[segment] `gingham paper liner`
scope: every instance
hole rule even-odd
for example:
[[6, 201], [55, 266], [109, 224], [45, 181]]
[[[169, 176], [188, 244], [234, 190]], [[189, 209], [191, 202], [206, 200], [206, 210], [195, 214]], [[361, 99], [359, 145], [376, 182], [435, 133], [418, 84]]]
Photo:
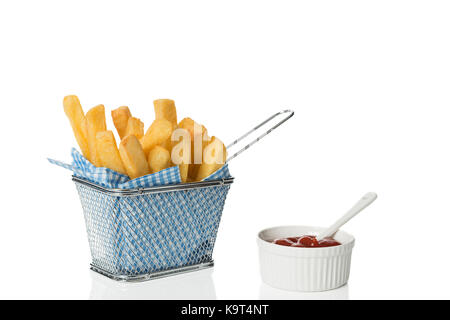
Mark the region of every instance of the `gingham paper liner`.
[[[107, 168], [101, 167], [96, 167], [89, 162], [83, 155], [74, 148], [73, 147], [71, 152], [72, 158], [72, 165], [48, 158], [48, 161], [51, 163], [67, 169], [72, 170], [74, 175], [80, 178], [82, 178], [106, 188], [129, 189], [142, 188], [181, 183], [181, 176], [178, 166], [168, 168], [156, 173], [130, 180], [128, 176], [124, 175]], [[217, 180], [230, 177], [230, 175], [227, 163], [218, 170], [206, 178], [203, 181]]]

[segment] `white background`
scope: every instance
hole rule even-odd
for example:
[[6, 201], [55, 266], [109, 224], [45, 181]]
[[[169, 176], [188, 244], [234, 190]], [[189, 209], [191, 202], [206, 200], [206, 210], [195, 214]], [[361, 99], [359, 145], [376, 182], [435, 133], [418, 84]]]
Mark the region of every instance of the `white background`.
[[[450, 298], [449, 252], [450, 194], [450, 111], [450, 3], [444, 1], [166, 1], [157, 4], [146, 1], [5, 1], [0, 4], [0, 38], [1, 166], [0, 275], [0, 298], [273, 298]], [[90, 255], [80, 203], [68, 171], [48, 164], [46, 157], [70, 161], [70, 150], [76, 143], [61, 104], [66, 94], [78, 94], [85, 111], [102, 102], [108, 111], [125, 104], [148, 126], [153, 119], [153, 98], [175, 98], [179, 119], [189, 116], [207, 126], [209, 132], [228, 142], [273, 113], [288, 107], [296, 111], [295, 117], [229, 164], [236, 179], [227, 199], [214, 254], [216, 267], [210, 272], [135, 285], [119, 285], [89, 272]], [[328, 225], [368, 191], [378, 192], [378, 201], [343, 228], [356, 237], [349, 285], [338, 290], [319, 294], [296, 294], [273, 289], [261, 283], [258, 271], [256, 233], [263, 228], [283, 224]]]

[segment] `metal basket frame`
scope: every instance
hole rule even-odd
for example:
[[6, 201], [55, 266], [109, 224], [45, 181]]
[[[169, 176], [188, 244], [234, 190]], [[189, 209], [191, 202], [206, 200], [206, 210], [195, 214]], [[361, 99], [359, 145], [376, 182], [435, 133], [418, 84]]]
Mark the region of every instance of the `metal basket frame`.
[[[75, 182], [82, 203], [92, 258], [91, 270], [118, 281], [142, 281], [160, 278], [182, 273], [190, 272], [212, 267], [214, 263], [212, 257], [212, 252], [216, 238], [224, 204], [230, 185], [235, 179], [231, 177], [226, 179], [159, 186], [146, 188], [124, 189], [106, 188], [75, 176], [71, 178]], [[101, 253], [107, 252], [106, 256], [111, 255], [107, 258], [121, 259], [122, 255], [117, 255], [115, 249], [111, 251], [111, 245], [118, 245], [116, 239], [105, 241], [105, 236], [100, 241], [92, 240], [91, 227], [92, 212], [100, 211], [104, 214], [111, 208], [114, 212], [116, 204], [107, 204], [109, 209], [92, 209], [88, 206], [98, 205], [98, 207], [105, 206], [101, 197], [115, 197], [119, 199], [144, 199], [141, 197], [149, 197], [146, 201], [154, 201], [154, 199], [163, 199], [161, 204], [165, 205], [170, 204], [164, 195], [176, 194], [180, 192], [191, 192], [197, 196], [208, 198], [208, 188], [212, 188], [212, 193], [220, 204], [211, 208], [203, 203], [201, 209], [195, 199], [189, 199], [197, 205], [194, 211], [200, 212], [201, 217], [205, 217], [210, 229], [206, 231], [208, 238], [190, 253], [189, 257], [202, 257], [198, 259], [193, 259], [196, 263], [191, 263], [145, 272], [138, 268], [139, 272], [124, 274], [109, 270], [95, 263], [96, 246], [103, 246], [108, 248], [100, 248]], [[293, 116], [294, 112], [290, 110], [284, 110], [273, 115], [228, 145], [226, 149], [229, 149], [266, 124], [271, 120], [282, 115], [287, 114], [284, 118], [228, 158], [227, 163], [259, 141]], [[135, 227], [141, 229], [139, 224], [142, 219], [133, 220], [131, 229]], [[138, 251], [137, 258], [143, 259], [139, 255], [148, 253], [141, 246]], [[99, 229], [108, 228], [101, 225], [103, 221], [95, 221], [95, 227]], [[140, 242], [135, 236], [142, 233], [130, 230], [136, 238], [130, 242]], [[120, 233], [123, 226], [114, 225], [114, 230]], [[111, 221], [106, 222], [109, 223], [108, 236], [111, 236]], [[141, 215], [146, 215], [145, 210], [137, 209]], [[200, 234], [204, 234], [204, 229], [200, 226]], [[190, 201], [184, 201], [187, 208]], [[129, 241], [128, 238], [118, 240], [120, 241]], [[166, 211], [159, 207], [159, 212]], [[167, 207], [167, 211], [175, 212]], [[90, 193], [90, 198], [84, 193]], [[127, 212], [133, 212], [129, 207]], [[211, 227], [211, 218], [214, 222]], [[144, 224], [149, 225], [148, 220]], [[179, 208], [178, 212], [184, 210]], [[172, 199], [175, 203], [177, 199]]]
[[[91, 230], [90, 222], [93, 218], [97, 222], [100, 218], [90, 216], [97, 214], [83, 205], [83, 210], [85, 217], [86, 227], [93, 261], [90, 266], [91, 270], [115, 280], [120, 281], [137, 282], [160, 278], [183, 273], [190, 272], [213, 267], [214, 263], [212, 256], [212, 252], [217, 234], [217, 229], [221, 218], [222, 210], [213, 212], [217, 221], [215, 224], [216, 230], [210, 231], [214, 234], [212, 238], [208, 239], [212, 251], [208, 254], [203, 253], [202, 258], [200, 263], [183, 265], [176, 267], [171, 267], [159, 271], [155, 271], [132, 274], [121, 274], [101, 267], [94, 262], [96, 255], [96, 244], [92, 243], [97, 241], [92, 240], [93, 234], [98, 230]], [[224, 179], [211, 181], [205, 181], [143, 188], [129, 189], [118, 189], [102, 187], [79, 177], [73, 176], [72, 179], [78, 188], [81, 186], [95, 192], [100, 193], [106, 196], [119, 198], [142, 197], [149, 195], [169, 193], [175, 193], [181, 191], [203, 190], [203, 194], [209, 188], [228, 186], [233, 183], [234, 179], [232, 177]], [[228, 188], [226, 188], [223, 198], [224, 202], [228, 192]], [[83, 203], [83, 196], [80, 192], [80, 197]], [[108, 259], [118, 258], [109, 256]]]
[[152, 193], [157, 193], [166, 192], [187, 190], [204, 188], [216, 186], [221, 186], [230, 184], [234, 182], [234, 177], [226, 178], [218, 180], [207, 181], [193, 182], [184, 183], [172, 185], [167, 185], [151, 187], [144, 188], [126, 189], [108, 188], [100, 186], [96, 184], [85, 179], [80, 178], [72, 175], [72, 179], [74, 182], [83, 184], [103, 193], [114, 196], [135, 196]]

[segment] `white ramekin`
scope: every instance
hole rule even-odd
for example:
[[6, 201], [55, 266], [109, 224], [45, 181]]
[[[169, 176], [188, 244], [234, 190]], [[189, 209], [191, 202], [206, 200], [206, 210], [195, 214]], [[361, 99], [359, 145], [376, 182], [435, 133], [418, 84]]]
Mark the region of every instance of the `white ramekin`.
[[263, 230], [258, 235], [257, 241], [259, 246], [260, 268], [262, 279], [266, 284], [276, 288], [293, 291], [323, 291], [337, 288], [347, 283], [349, 277], [352, 251], [355, 240], [353, 236], [343, 231], [338, 231], [334, 237], [342, 245], [331, 247], [313, 248], [290, 247], [278, 245], [271, 243], [274, 239], [306, 235], [316, 235], [326, 228], [303, 226], [281, 226]]

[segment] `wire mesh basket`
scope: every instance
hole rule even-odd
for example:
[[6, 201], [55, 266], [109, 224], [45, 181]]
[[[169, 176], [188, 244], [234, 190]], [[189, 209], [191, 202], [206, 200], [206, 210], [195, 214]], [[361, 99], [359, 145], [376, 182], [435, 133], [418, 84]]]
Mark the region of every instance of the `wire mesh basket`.
[[212, 253], [223, 208], [233, 178], [216, 181], [210, 181], [132, 190], [109, 189], [103, 188], [73, 176], [81, 202], [84, 214], [92, 258], [91, 269], [118, 280], [142, 280], [164, 276], [175, 272], [191, 271], [213, 265]]
[[[235, 178], [134, 189], [111, 189], [99, 186], [83, 179], [73, 176], [83, 209], [92, 259], [91, 269], [115, 280], [132, 281], [142, 281], [205, 268], [213, 266], [212, 254], [226, 197]], [[274, 118], [284, 113], [290, 113], [287, 117], [227, 159], [227, 163], [294, 115], [289, 109], [274, 115], [227, 146], [227, 150]]]

